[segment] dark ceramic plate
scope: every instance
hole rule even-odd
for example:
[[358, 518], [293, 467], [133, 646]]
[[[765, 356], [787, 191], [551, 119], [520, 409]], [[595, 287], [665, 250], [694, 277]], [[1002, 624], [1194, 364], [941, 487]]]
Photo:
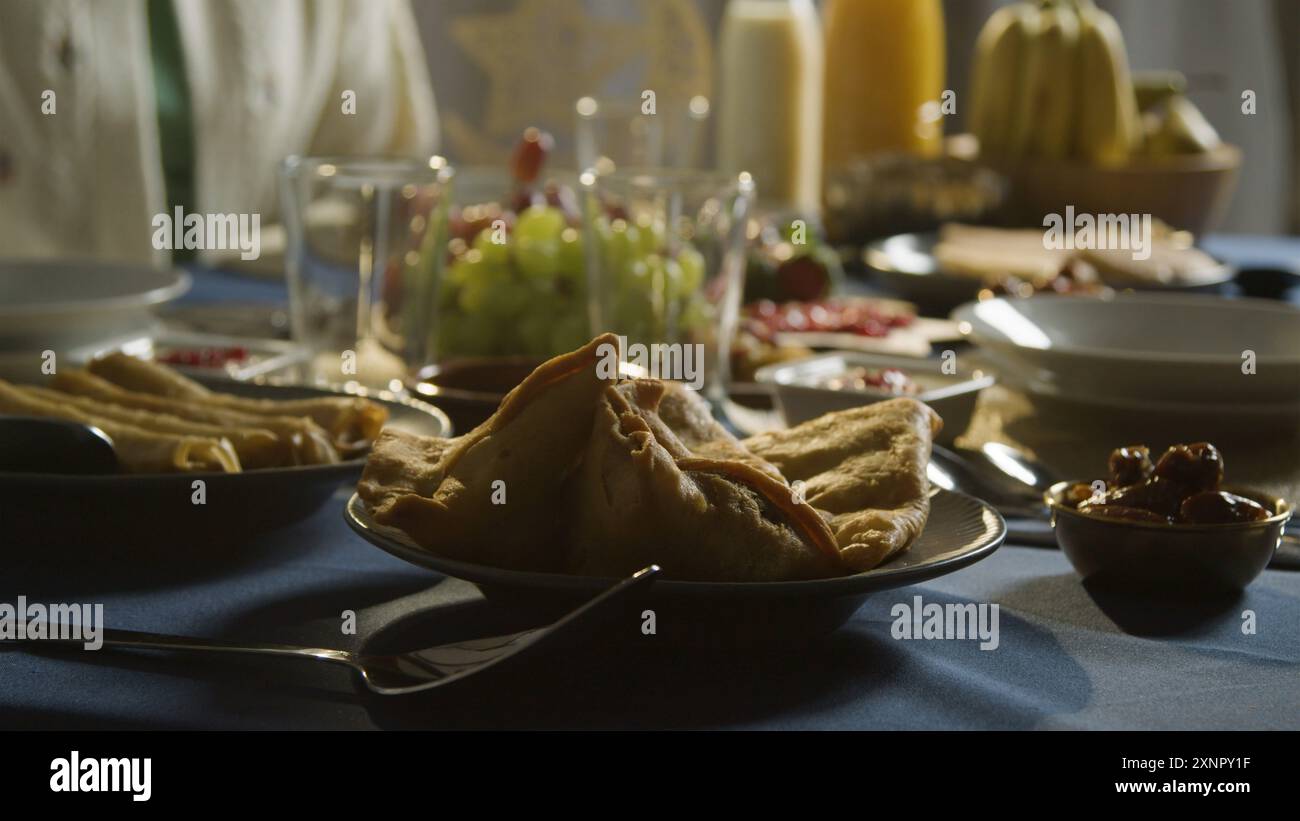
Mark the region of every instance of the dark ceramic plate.
[[[878, 568], [856, 575], [821, 580], [761, 583], [724, 583], [656, 581], [648, 593], [648, 603], [663, 610], [656, 616], [669, 629], [718, 631], [737, 636], [778, 638], [827, 632], [845, 623], [872, 592], [910, 585], [950, 573], [987, 557], [1002, 544], [1007, 529], [999, 513], [981, 501], [957, 492], [935, 490], [929, 520], [919, 539], [905, 552]], [[561, 574], [515, 571], [444, 559], [414, 544], [403, 532], [374, 523], [358, 496], [352, 496], [344, 514], [348, 524], [367, 541], [407, 562], [474, 583], [490, 598], [547, 609], [564, 609], [607, 588], [613, 580]]]
[[[5, 533], [0, 555], [51, 549], [103, 558], [151, 553], [182, 559], [207, 549], [231, 550], [258, 533], [303, 519], [324, 504], [341, 485], [358, 480], [366, 459], [358, 458], [336, 464], [252, 470], [236, 474], [214, 473], [75, 475], [0, 473], [0, 518]], [[235, 382], [203, 377], [200, 381], [215, 390], [253, 398], [300, 399], [349, 393], [366, 396], [389, 409], [389, 424], [425, 435], [448, 436], [452, 426], [445, 413], [429, 404], [381, 392]], [[196, 480], [204, 481], [205, 504], [192, 503]]]

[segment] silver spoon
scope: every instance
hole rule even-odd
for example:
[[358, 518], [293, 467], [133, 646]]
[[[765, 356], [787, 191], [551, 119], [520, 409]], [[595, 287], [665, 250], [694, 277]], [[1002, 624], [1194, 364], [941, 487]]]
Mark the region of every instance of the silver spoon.
[[927, 471], [929, 480], [934, 484], [949, 490], [955, 490], [983, 499], [991, 504], [1005, 516], [1040, 519], [1046, 517], [1047, 509], [1042, 500], [1041, 493], [1035, 493], [1029, 485], [1006, 481], [1001, 475], [980, 466], [982, 464], [940, 446], [933, 446]]
[[[273, 644], [236, 645], [208, 639], [112, 629], [101, 629], [103, 645], [107, 647], [254, 654], [314, 660], [342, 664], [354, 670], [370, 690], [381, 695], [401, 695], [427, 690], [465, 678], [538, 646], [562, 631], [581, 623], [589, 622], [623, 596], [653, 580], [659, 572], [658, 566], [650, 565], [609, 588], [580, 607], [549, 625], [506, 635], [462, 641], [395, 655], [372, 655], [332, 649]], [[30, 639], [29, 643], [53, 646], [84, 646], [81, 639]], [[0, 644], [20, 643], [9, 638]]]
[[996, 442], [987, 442], [977, 451], [972, 452], [980, 459], [999, 471], [1010, 479], [1028, 486], [1039, 496], [1050, 487], [1064, 478], [1045, 464], [1031, 457], [1024, 452], [1012, 446]]

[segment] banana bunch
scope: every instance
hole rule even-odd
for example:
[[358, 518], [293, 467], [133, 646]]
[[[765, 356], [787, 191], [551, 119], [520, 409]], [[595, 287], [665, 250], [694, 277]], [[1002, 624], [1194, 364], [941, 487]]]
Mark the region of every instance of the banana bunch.
[[1134, 78], [1143, 131], [1142, 155], [1154, 158], [1209, 153], [1222, 144], [1218, 133], [1194, 104], [1184, 96], [1187, 89], [1187, 79], [1180, 72], [1166, 70], [1135, 73]]
[[1036, 3], [1018, 2], [998, 9], [987, 21], [976, 42], [972, 79], [971, 131], [979, 139], [982, 153], [989, 156], [1081, 159], [1099, 165], [1122, 164], [1138, 151], [1142, 138], [1142, 125], [1122, 34], [1113, 17], [1097, 7], [1092, 0], [1042, 0]]

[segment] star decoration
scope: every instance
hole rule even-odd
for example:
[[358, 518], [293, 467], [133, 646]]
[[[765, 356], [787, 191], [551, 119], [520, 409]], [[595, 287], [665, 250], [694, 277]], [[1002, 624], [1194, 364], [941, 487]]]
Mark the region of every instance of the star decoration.
[[616, 18], [600, 14], [600, 8], [583, 0], [521, 0], [508, 12], [457, 16], [449, 25], [450, 36], [476, 68], [487, 77], [482, 121], [473, 125], [459, 111], [444, 115], [444, 128], [457, 156], [471, 162], [494, 162], [526, 126], [537, 125], [565, 134], [572, 128], [574, 103], [582, 96], [609, 97], [613, 85], [636, 101], [642, 88], [653, 88], [661, 99], [686, 99], [695, 94], [708, 94], [711, 76], [711, 47], [704, 22], [690, 0], [646, 0], [638, 6], [640, 18]]

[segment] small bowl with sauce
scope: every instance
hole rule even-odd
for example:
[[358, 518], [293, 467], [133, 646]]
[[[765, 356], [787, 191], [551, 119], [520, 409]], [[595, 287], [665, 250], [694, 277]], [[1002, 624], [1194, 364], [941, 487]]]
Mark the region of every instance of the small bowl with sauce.
[[485, 420], [495, 411], [506, 394], [532, 372], [541, 360], [527, 357], [482, 357], [454, 359], [428, 366], [420, 370], [408, 387], [415, 395], [438, 406], [448, 413], [457, 433], [467, 432]]
[[949, 444], [969, 427], [980, 391], [994, 383], [994, 376], [959, 366], [949, 370], [941, 360], [864, 353], [834, 352], [767, 366], [759, 369], [754, 376], [757, 382], [771, 385], [779, 408], [787, 424], [792, 426], [834, 411], [867, 405], [899, 396], [910, 396], [932, 407], [943, 419], [943, 428], [937, 439], [939, 444]]
[[1243, 590], [1262, 572], [1272, 558], [1283, 537], [1285, 525], [1292, 515], [1293, 505], [1285, 499], [1251, 489], [1225, 485], [1222, 490], [1263, 506], [1267, 515], [1264, 519], [1214, 524], [1175, 523], [1111, 517], [1078, 509], [1070, 491], [1084, 482], [1068, 481], [1055, 484], [1043, 494], [1059, 546], [1080, 576], [1087, 582], [1134, 592], [1229, 592]]
[[[439, 407], [447, 413], [457, 434], [468, 432], [491, 416], [508, 393], [525, 379], [543, 360], [531, 357], [504, 356], [461, 358], [424, 366], [408, 383], [409, 390], [418, 397]], [[645, 369], [633, 363], [619, 362], [619, 374], [625, 378], [640, 378], [648, 375]]]

